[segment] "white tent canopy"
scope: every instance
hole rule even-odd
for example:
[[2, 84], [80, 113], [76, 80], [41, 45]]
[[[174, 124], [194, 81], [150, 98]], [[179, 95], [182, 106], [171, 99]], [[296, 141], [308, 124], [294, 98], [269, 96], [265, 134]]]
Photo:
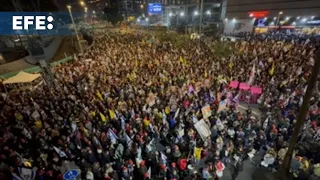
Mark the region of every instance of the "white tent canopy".
[[22, 83], [26, 83], [31, 82], [35, 80], [41, 76], [41, 74], [32, 74], [21, 71], [18, 74], [12, 77], [7, 79], [8, 80], [3, 81], [3, 84], [9, 84]]

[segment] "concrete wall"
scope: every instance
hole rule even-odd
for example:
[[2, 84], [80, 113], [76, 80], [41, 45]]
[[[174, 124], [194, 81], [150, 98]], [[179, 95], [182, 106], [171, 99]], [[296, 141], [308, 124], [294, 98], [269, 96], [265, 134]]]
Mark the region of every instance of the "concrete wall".
[[277, 16], [280, 11], [282, 11], [284, 16], [295, 17], [299, 16], [303, 17], [320, 16], [320, 0], [228, 0], [227, 9], [227, 13], [226, 17], [230, 19], [235, 18], [240, 19], [244, 18], [248, 18], [248, 12], [253, 11], [269, 11], [268, 17], [273, 17]]

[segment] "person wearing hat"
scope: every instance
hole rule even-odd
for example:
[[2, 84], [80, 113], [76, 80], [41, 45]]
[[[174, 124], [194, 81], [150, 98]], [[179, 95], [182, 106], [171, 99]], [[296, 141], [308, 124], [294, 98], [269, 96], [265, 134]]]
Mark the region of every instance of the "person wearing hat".
[[146, 164], [145, 166], [145, 162], [143, 159], [140, 163], [140, 166], [139, 171], [142, 179], [145, 178], [145, 174], [146, 174], [148, 170]]
[[179, 179], [178, 167], [177, 169], [176, 164], [175, 162], [172, 162], [168, 173], [168, 179], [175, 179], [173, 178]]
[[167, 166], [166, 168], [165, 164], [161, 164], [160, 167], [159, 173], [158, 177], [161, 179], [163, 179], [167, 178]]

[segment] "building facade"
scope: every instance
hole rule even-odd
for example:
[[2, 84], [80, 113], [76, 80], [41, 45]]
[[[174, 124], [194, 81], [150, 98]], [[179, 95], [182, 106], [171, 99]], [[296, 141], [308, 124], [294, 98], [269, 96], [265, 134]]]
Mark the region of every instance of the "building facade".
[[[191, 26], [198, 25], [200, 21], [201, 5], [200, 0], [165, 0], [164, 3], [164, 16], [163, 14], [164, 21], [167, 26], [177, 26], [184, 25]], [[203, 25], [210, 24], [220, 24], [222, 21], [223, 5], [223, 0], [204, 0], [203, 2], [202, 19]]]
[[255, 31], [257, 33], [261, 32], [276, 31], [280, 30], [287, 31], [298, 31], [315, 33], [320, 32], [320, 0], [263, 0], [259, 1], [253, 0], [228, 0], [226, 4], [226, 14], [224, 22], [225, 28], [225, 33], [242, 32], [249, 32], [251, 25], [251, 32]]

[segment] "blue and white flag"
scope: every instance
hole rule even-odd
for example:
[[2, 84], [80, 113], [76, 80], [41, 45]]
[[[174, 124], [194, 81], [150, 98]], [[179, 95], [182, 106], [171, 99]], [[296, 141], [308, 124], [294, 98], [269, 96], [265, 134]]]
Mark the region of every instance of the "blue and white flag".
[[131, 118], [134, 118], [135, 116], [135, 112], [133, 108], [131, 111]]
[[165, 164], [167, 163], [167, 158], [165, 154], [161, 152], [160, 151], [161, 157], [161, 159], [164, 165]]
[[108, 134], [110, 139], [112, 143], [112, 144], [116, 144], [117, 142], [118, 137], [117, 136], [111, 129], [109, 129]]
[[58, 148], [54, 146], [53, 147], [56, 152], [57, 152], [60, 157], [67, 157], [66, 153]]
[[155, 133], [153, 125], [150, 123], [149, 122], [149, 127], [152, 132]]
[[139, 159], [141, 162], [142, 158], [142, 152], [141, 147], [138, 148], [137, 159]]
[[151, 178], [151, 168], [150, 166], [147, 172], [148, 174], [148, 178], [152, 179]]
[[129, 147], [131, 147], [132, 143], [132, 139], [128, 136], [128, 134], [124, 132], [125, 139], [128, 146]]
[[120, 117], [121, 121], [121, 129], [124, 130], [125, 130], [125, 118], [122, 116]]

